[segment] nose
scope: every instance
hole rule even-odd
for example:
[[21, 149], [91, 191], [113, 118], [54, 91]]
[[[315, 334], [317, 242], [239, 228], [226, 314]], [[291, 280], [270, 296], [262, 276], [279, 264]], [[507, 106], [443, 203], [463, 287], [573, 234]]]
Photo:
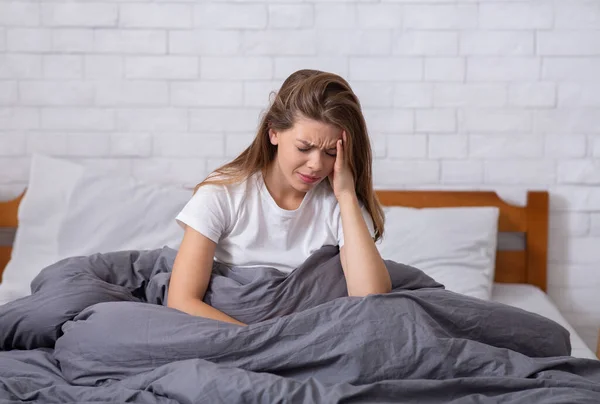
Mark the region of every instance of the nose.
[[323, 158], [320, 152], [315, 150], [310, 156], [307, 165], [312, 172], [319, 172], [322, 170], [323, 166]]

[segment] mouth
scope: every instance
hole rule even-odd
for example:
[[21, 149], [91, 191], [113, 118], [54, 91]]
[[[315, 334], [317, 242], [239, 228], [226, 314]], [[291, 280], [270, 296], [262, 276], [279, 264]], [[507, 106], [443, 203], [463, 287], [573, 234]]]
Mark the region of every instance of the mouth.
[[302, 181], [307, 184], [313, 184], [317, 182], [322, 178], [320, 177], [315, 177], [306, 175], [299, 173], [298, 174], [299, 176]]

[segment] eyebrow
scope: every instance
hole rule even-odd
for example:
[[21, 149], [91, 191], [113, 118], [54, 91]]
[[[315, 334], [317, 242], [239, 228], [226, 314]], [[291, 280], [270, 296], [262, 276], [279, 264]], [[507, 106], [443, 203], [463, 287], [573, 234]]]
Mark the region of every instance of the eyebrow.
[[[314, 147], [315, 145], [310, 142], [300, 139], [296, 139], [300, 142], [304, 144], [309, 147]], [[327, 149], [325, 150], [335, 150], [338, 148], [334, 146]]]

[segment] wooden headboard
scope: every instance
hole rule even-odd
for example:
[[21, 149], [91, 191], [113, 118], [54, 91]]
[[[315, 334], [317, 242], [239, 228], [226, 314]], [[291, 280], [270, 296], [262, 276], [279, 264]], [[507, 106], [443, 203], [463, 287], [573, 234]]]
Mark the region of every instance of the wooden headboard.
[[[527, 204], [521, 207], [508, 204], [501, 200], [495, 192], [475, 191], [390, 191], [378, 190], [377, 194], [382, 204], [388, 206], [404, 206], [420, 208], [429, 207], [459, 207], [494, 206], [500, 209], [499, 228], [499, 245], [496, 262], [495, 281], [501, 283], [526, 283], [534, 285], [545, 291], [547, 284], [548, 205], [548, 193], [544, 191], [528, 192]], [[22, 196], [10, 201], [0, 203], [0, 276], [10, 257], [12, 240], [17, 224], [17, 210]]]
[[18, 208], [24, 193], [15, 199], [4, 202], [0, 202], [0, 281], [4, 269], [10, 258], [12, 250], [12, 244], [18, 223], [17, 216]]
[[418, 208], [435, 207], [470, 207], [493, 206], [499, 208], [499, 223], [498, 248], [496, 256], [495, 282], [502, 283], [525, 283], [534, 285], [545, 291], [547, 287], [547, 256], [548, 234], [549, 200], [547, 191], [531, 191], [527, 193], [527, 202], [525, 206], [517, 206], [506, 203], [494, 192], [488, 191], [385, 191], [376, 191], [380, 201], [385, 206], [405, 206]]

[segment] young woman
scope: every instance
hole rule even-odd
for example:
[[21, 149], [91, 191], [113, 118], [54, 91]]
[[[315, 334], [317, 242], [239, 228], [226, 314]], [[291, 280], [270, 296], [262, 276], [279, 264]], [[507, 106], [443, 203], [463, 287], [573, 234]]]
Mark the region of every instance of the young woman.
[[194, 195], [176, 218], [186, 230], [173, 266], [168, 295], [168, 306], [195, 315], [242, 325], [244, 324], [202, 302], [210, 280], [213, 260], [232, 266], [242, 266], [251, 271], [253, 266], [270, 266], [289, 273], [323, 245], [339, 245], [342, 266], [350, 296], [386, 293], [391, 289], [390, 277], [374, 243], [383, 233], [383, 212], [374, 192], [372, 182], [372, 156], [366, 125], [358, 99], [345, 79], [334, 74], [313, 70], [299, 70], [287, 78], [264, 115], [253, 143], [234, 160], [216, 170], [197, 186]]

